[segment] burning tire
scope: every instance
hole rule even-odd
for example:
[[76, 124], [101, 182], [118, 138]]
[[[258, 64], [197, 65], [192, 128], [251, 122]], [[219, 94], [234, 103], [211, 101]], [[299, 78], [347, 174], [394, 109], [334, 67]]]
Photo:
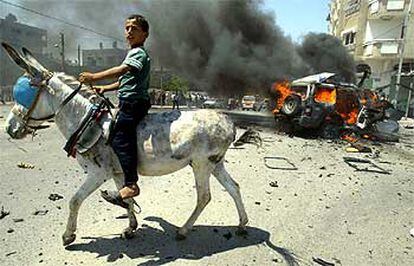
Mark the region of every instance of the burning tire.
[[301, 104], [301, 99], [297, 96], [288, 96], [283, 103], [281, 110], [281, 112], [288, 116], [293, 116], [299, 112]]

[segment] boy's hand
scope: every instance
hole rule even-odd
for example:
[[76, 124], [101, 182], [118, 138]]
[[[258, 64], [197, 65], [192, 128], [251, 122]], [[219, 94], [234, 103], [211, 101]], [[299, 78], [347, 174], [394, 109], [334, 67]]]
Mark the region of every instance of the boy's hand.
[[94, 86], [92, 87], [95, 92], [99, 94], [101, 94], [105, 92], [104, 88], [101, 86]]
[[82, 72], [81, 74], [80, 72], [79, 78], [78, 80], [82, 83], [92, 83], [90, 82], [94, 81], [94, 74], [89, 72]]

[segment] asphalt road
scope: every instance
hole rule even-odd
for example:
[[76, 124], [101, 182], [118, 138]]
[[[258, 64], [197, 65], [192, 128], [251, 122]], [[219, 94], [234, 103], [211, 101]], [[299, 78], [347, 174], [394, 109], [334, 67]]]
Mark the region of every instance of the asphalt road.
[[[414, 265], [414, 238], [408, 233], [414, 226], [414, 130], [402, 130], [401, 142], [393, 144], [366, 144], [374, 150], [373, 154], [346, 153], [347, 144], [340, 141], [294, 138], [276, 133], [269, 129], [259, 132], [264, 141], [261, 148], [248, 144], [229, 150], [226, 157], [226, 167], [240, 185], [249, 220], [248, 236], [242, 237], [234, 235], [238, 219], [233, 201], [215, 179], [211, 178], [212, 200], [200, 217], [191, 233], [185, 241], [175, 242], [175, 230], [185, 222], [195, 206], [196, 197], [191, 169], [187, 168], [163, 177], [140, 177], [141, 194], [137, 199], [142, 208], [142, 213], [138, 215], [139, 229], [132, 240], [121, 239], [119, 235], [128, 222], [122, 218], [123, 210], [102, 201], [96, 192], [84, 202], [80, 211], [76, 241], [64, 249], [60, 238], [65, 229], [68, 212], [68, 202], [84, 179], [84, 175], [74, 159], [67, 158], [63, 150], [64, 139], [53, 125], [33, 138], [12, 141], [1, 129], [0, 134], [0, 208], [10, 213], [0, 220], [0, 265], [155, 265], [169, 263], [173, 265], [301, 265], [320, 265], [312, 260], [317, 258], [339, 265]], [[343, 161], [344, 156], [368, 159], [392, 173], [386, 174], [354, 170]], [[270, 159], [265, 163], [265, 156], [286, 157], [298, 170], [282, 170], [270, 168], [288, 168], [292, 165], [282, 160]], [[0, 127], [3, 127], [8, 107], [0, 104]], [[102, 188], [113, 188], [113, 181], [108, 181]], [[20, 168], [22, 162], [35, 168]], [[239, 136], [244, 130], [238, 129]]]

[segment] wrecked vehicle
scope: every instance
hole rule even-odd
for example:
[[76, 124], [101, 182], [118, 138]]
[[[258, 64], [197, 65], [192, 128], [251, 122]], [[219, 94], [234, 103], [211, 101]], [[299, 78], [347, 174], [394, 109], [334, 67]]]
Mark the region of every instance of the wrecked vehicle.
[[276, 106], [273, 112], [277, 121], [285, 121], [300, 129], [311, 129], [318, 130], [323, 136], [336, 135], [331, 137], [337, 137], [346, 131], [351, 131], [362, 134], [371, 133], [378, 133], [393, 134], [398, 132], [398, 122], [387, 120], [386, 110], [392, 106], [388, 101], [381, 99], [377, 93], [368, 89], [363, 89], [353, 84], [339, 82], [335, 73], [324, 72], [319, 74], [309, 76], [290, 82], [285, 81], [276, 83], [272, 86], [276, 93]]

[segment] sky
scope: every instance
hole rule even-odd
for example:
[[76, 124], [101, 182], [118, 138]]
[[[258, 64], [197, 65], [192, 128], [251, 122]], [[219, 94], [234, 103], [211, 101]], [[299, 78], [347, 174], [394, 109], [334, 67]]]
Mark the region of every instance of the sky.
[[321, 32], [326, 33], [328, 30], [328, 23], [326, 19], [329, 13], [329, 6], [330, 0], [264, 0], [263, 9], [270, 12], [274, 13], [276, 18], [276, 24], [280, 26], [286, 35], [290, 35], [294, 41], [299, 42], [304, 35], [309, 32]]

